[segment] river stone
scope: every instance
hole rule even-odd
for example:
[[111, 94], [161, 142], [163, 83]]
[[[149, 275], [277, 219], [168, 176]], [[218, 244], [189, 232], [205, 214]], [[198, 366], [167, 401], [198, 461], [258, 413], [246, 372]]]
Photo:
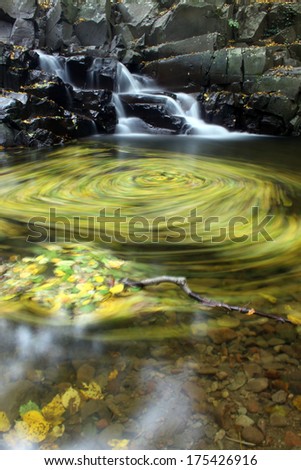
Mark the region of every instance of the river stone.
[[254, 420], [247, 416], [243, 414], [239, 416], [238, 416], [236, 420], [235, 421], [235, 425], [243, 427], [243, 428], [251, 426], [254, 424]]
[[261, 392], [267, 389], [269, 384], [268, 381], [268, 379], [264, 377], [260, 377], [262, 378], [253, 378], [248, 381], [246, 388], [248, 390], [257, 393]]
[[6, 388], [5, 392], [0, 392], [0, 410], [5, 412], [8, 416], [9, 420], [12, 422], [19, 417], [19, 409], [21, 405], [28, 403], [28, 401], [39, 402], [39, 396], [40, 394], [38, 390], [37, 385], [27, 380], [23, 380], [15, 383], [9, 384]]
[[247, 426], [249, 427], [244, 427], [241, 434], [243, 439], [248, 442], [254, 443], [254, 444], [258, 445], [262, 443], [264, 439], [264, 434], [255, 426]]
[[239, 373], [235, 374], [228, 387], [228, 388], [230, 391], [234, 391], [239, 389], [246, 384], [246, 375], [242, 372], [237, 372]]
[[33, 22], [25, 19], [17, 18], [14, 24], [12, 29], [10, 41], [15, 45], [22, 46], [30, 49], [34, 47], [35, 39], [35, 31]]
[[234, 339], [237, 337], [237, 333], [233, 330], [229, 328], [225, 327], [224, 328], [220, 327], [218, 328], [208, 328], [208, 332], [207, 333], [210, 339], [216, 344], [220, 344], [232, 341]]
[[37, 4], [36, 0], [1, 0], [0, 8], [12, 18], [32, 19], [34, 16], [37, 8]]
[[270, 415], [270, 425], [276, 427], [283, 427], [287, 426], [288, 422], [287, 417], [282, 415], [283, 414], [275, 412]]

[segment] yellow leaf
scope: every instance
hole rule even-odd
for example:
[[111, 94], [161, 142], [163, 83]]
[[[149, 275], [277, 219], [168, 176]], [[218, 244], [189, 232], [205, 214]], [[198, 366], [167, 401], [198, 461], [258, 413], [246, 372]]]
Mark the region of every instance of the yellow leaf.
[[78, 410], [80, 406], [81, 401], [80, 396], [78, 391], [71, 387], [69, 387], [66, 391], [61, 397], [61, 401], [65, 409], [69, 409], [69, 410], [71, 414], [75, 414]]
[[108, 444], [111, 448], [112, 446], [112, 450], [127, 450], [128, 448], [129, 440], [125, 439], [121, 440], [117, 439], [113, 439], [108, 442]]
[[76, 286], [76, 288], [82, 292], [85, 292], [94, 291], [94, 285], [90, 282], [85, 282], [83, 283], [78, 283]]
[[104, 277], [102, 276], [95, 276], [94, 278], [97, 283], [103, 283], [104, 281]]
[[0, 432], [7, 432], [10, 428], [11, 426], [8, 418], [5, 412], [1, 411], [0, 412]]
[[66, 410], [62, 403], [62, 401], [60, 395], [58, 394], [53, 398], [51, 402], [44, 406], [41, 411], [46, 420], [53, 426], [56, 426], [62, 423], [64, 420], [62, 416], [65, 412]]
[[81, 393], [84, 399], [88, 400], [89, 399], [96, 400], [100, 400], [104, 398], [100, 387], [97, 383], [92, 381], [90, 384], [83, 383], [84, 388], [80, 390]]
[[120, 260], [110, 260], [106, 262], [106, 267], [114, 269], [120, 269], [120, 268], [124, 263], [124, 261]]
[[301, 411], [301, 395], [296, 395], [293, 400], [292, 402], [295, 407], [300, 411]]
[[292, 322], [293, 324], [297, 325], [301, 325], [301, 313], [299, 312], [294, 312], [287, 315], [288, 320]]
[[246, 314], [248, 316], [250, 316], [254, 314], [255, 312], [255, 311], [253, 308], [249, 310]]
[[111, 381], [115, 379], [116, 377], [117, 379], [118, 374], [118, 370], [114, 369], [112, 372], [111, 371], [108, 377], [108, 380]]
[[119, 284], [115, 284], [114, 286], [110, 288], [110, 292], [113, 294], [117, 294], [121, 293], [124, 289], [124, 285], [120, 283]]
[[46, 438], [50, 428], [50, 424], [46, 420], [40, 411], [35, 410], [31, 410], [26, 413], [22, 416], [24, 422], [27, 426], [21, 428], [25, 433], [26, 438], [31, 442], [41, 442]]

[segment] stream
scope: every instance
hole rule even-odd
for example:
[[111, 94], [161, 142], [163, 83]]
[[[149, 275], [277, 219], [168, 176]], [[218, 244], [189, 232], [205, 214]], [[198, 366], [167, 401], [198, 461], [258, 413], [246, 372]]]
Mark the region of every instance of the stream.
[[[65, 146], [40, 150], [0, 150], [0, 254], [1, 258], [0, 325], [0, 449], [271, 449], [301, 448], [301, 348], [299, 343], [301, 316], [300, 270], [301, 229], [300, 196], [300, 140], [231, 133], [220, 127], [207, 125], [199, 117], [195, 97], [158, 90], [150, 80], [133, 77], [120, 67], [119, 87], [113, 98], [118, 114], [117, 134], [110, 136], [96, 135]], [[248, 315], [203, 306], [190, 299], [174, 285], [165, 284], [141, 290], [125, 291], [123, 283], [124, 277], [138, 280], [162, 275], [185, 276], [191, 289], [205, 297], [250, 308]], [[127, 115], [123, 105], [134, 97], [136, 102], [163, 103], [172, 118], [180, 119], [182, 135], [155, 135], [148, 119]], [[40, 54], [41, 67], [73, 85], [62, 60]], [[292, 323], [282, 323], [254, 315], [254, 309], [281, 316]], [[86, 81], [88, 89], [98, 87], [96, 61]]]

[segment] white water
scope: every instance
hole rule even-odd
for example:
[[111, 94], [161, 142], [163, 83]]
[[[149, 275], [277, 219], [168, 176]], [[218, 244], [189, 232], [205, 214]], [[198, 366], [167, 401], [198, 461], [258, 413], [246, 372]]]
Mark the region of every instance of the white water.
[[[158, 87], [152, 79], [145, 77], [131, 74], [123, 64], [119, 63], [117, 73], [118, 76], [116, 90], [113, 94], [113, 102], [115, 106], [118, 119], [115, 133], [120, 134], [160, 134], [160, 130], [164, 133], [171, 133], [175, 132], [164, 128], [156, 127], [147, 123], [147, 116], [145, 123], [141, 118], [133, 116], [127, 116], [126, 107], [123, 101], [129, 96], [132, 102], [142, 102], [149, 105], [154, 108], [159, 107], [164, 109], [164, 114], [180, 118], [184, 121], [183, 130], [179, 133], [211, 137], [231, 135], [226, 129], [220, 126], [208, 124], [203, 121], [199, 114], [199, 107], [197, 101], [194, 96], [183, 93], [168, 93]], [[38, 50], [40, 64], [40, 68], [48, 74], [58, 76], [63, 82], [67, 83], [76, 88], [71, 76], [69, 74], [66, 65], [66, 61], [64, 57], [52, 56], [46, 54]], [[102, 59], [95, 58], [87, 73], [85, 88], [87, 90], [96, 90], [101, 88], [101, 82], [100, 78], [102, 65]]]

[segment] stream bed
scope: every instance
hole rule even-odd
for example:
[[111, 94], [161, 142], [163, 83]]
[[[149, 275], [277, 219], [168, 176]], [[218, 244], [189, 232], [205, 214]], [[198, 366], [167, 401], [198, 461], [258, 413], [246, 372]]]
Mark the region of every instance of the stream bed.
[[[229, 134], [212, 139], [195, 136], [132, 136], [96, 137], [50, 150], [1, 151], [0, 192], [1, 311], [0, 316], [0, 448], [75, 449], [276, 449], [301, 448], [300, 289], [301, 207], [300, 140]], [[122, 278], [127, 277], [136, 280], [163, 275], [185, 276], [191, 289], [205, 297], [250, 308], [248, 315], [202, 306], [190, 299], [176, 286], [168, 284], [128, 293], [123, 291]], [[280, 316], [291, 321], [282, 323], [254, 315], [253, 309]]]

